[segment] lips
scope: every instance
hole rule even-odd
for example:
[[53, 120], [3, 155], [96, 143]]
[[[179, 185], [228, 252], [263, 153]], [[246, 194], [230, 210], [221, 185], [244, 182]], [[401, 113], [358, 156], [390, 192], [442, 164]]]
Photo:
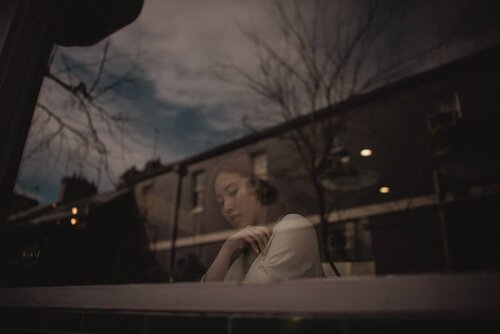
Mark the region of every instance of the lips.
[[233, 222], [238, 218], [242, 216], [240, 215], [233, 215], [229, 217], [231, 221], [232, 222]]

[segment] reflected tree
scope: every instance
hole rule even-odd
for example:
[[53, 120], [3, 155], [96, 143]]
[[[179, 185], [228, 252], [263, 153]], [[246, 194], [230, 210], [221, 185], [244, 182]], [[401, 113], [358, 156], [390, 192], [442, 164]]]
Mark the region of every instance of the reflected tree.
[[37, 102], [31, 126], [29, 141], [23, 156], [23, 163], [39, 155], [44, 154], [58, 163], [63, 164], [65, 170], [72, 168], [82, 173], [84, 168], [95, 170], [98, 183], [104, 175], [114, 185], [115, 177], [109, 165], [109, 159], [113, 149], [109, 145], [118, 146], [122, 156], [127, 155], [126, 147], [131, 141], [147, 146], [136, 138], [131, 126], [132, 116], [124, 110], [111, 105], [121, 98], [119, 90], [127, 85], [133, 84], [135, 73], [140, 70], [140, 51], [134, 55], [114, 52], [111, 38], [99, 44], [100, 50], [91, 52], [82, 60], [73, 59], [68, 49], [56, 47], [52, 54], [46, 70], [44, 84]]
[[[338, 154], [339, 139], [345, 131], [346, 111], [339, 111], [335, 117], [320, 117], [321, 113], [314, 112], [331, 106], [384, 85], [401, 77], [409, 64], [447, 45], [457, 32], [453, 30], [425, 49], [403, 57], [399, 52], [398, 38], [390, 28], [396, 27], [404, 12], [401, 3], [396, 1], [385, 2], [374, 0], [360, 2], [315, 0], [311, 2], [274, 0], [272, 5], [273, 21], [278, 39], [271, 39], [268, 34], [259, 34], [255, 28], [242, 28], [242, 32], [253, 46], [257, 66], [251, 71], [236, 64], [225, 64], [219, 67], [217, 74], [222, 80], [244, 86], [265, 100], [271, 108], [256, 111], [253, 115], [244, 117], [243, 123], [252, 130], [258, 131], [256, 124], [290, 124], [289, 128], [283, 136], [297, 153], [299, 160], [294, 166], [302, 165], [303, 174], [296, 177], [305, 178], [312, 187], [321, 224], [323, 257], [331, 263], [327, 245], [327, 217], [330, 211], [327, 195], [321, 183], [321, 176], [332, 163], [332, 154]], [[393, 56], [387, 57], [390, 52]]]

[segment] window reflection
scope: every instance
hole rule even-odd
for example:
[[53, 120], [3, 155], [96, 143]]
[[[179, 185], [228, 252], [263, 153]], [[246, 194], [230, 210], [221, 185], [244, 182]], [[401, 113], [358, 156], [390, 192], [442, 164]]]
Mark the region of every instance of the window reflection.
[[253, 161], [253, 174], [257, 177], [261, 178], [262, 179], [266, 179], [268, 172], [268, 159], [265, 153], [261, 152], [256, 154], [255, 153], [252, 157]]
[[204, 197], [205, 189], [205, 173], [202, 171], [198, 171], [193, 174], [193, 210], [195, 211], [199, 211], [203, 210]]
[[[498, 95], [492, 82], [497, 79], [498, 49], [485, 50], [499, 41], [458, 53], [452, 45], [444, 53], [444, 41], [424, 41], [405, 35], [432, 8], [427, 5], [405, 4], [403, 27], [394, 27], [383, 5], [374, 20], [357, 25], [382, 34], [374, 41], [369, 33], [347, 49], [340, 47], [349, 42], [350, 34], [323, 34], [350, 23], [373, 16], [357, 15], [368, 7], [338, 3], [339, 13], [325, 1], [323, 11], [298, 2], [278, 2], [278, 17], [304, 7], [294, 19], [307, 20], [308, 13], [319, 13], [315, 28], [328, 29], [317, 35], [321, 42], [303, 45], [312, 52], [291, 52], [276, 60], [270, 51], [297, 47], [296, 29], [280, 37], [268, 32], [277, 23], [268, 20], [264, 6], [250, 2], [242, 6], [214, 1], [208, 11], [186, 2], [172, 3], [150, 0], [138, 21], [92, 48], [56, 48], [36, 110], [12, 206], [0, 244], [1, 282], [5, 285], [58, 285], [148, 282], [225, 281], [261, 282], [311, 278], [347, 276], [499, 270], [500, 256], [496, 243], [500, 176], [495, 115]], [[236, 69], [226, 65], [213, 75], [214, 64], [235, 56], [237, 74], [252, 74], [249, 89], [228, 84], [226, 69]], [[248, 47], [232, 17], [255, 17], [257, 21], [253, 49]], [[480, 37], [472, 39], [490, 42], [486, 20]], [[233, 13], [213, 21], [213, 12]], [[223, 261], [223, 269], [213, 273], [214, 263]], [[386, 47], [398, 43], [400, 53]], [[322, 54], [301, 64], [310, 54]], [[280, 27], [295, 23], [282, 20]], [[441, 36], [427, 31], [422, 36]], [[345, 36], [339, 42], [333, 36]]]

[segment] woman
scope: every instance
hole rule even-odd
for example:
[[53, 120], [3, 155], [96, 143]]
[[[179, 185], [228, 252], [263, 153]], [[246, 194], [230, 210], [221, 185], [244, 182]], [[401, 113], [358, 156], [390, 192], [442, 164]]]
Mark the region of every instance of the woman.
[[321, 264], [315, 229], [311, 223], [301, 215], [293, 214], [282, 215], [280, 211], [279, 196], [277, 189], [269, 177], [259, 178], [252, 174], [252, 159], [244, 153], [237, 153], [219, 163], [213, 171], [209, 186], [209, 198], [215, 198], [221, 214], [229, 223], [238, 229], [223, 244], [218, 254], [201, 281], [223, 281], [266, 282], [312, 277], [325, 277]]

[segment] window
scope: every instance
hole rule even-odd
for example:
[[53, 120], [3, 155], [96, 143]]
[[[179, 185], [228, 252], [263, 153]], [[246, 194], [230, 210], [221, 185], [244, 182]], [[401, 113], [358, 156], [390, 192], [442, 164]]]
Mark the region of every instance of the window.
[[265, 179], [267, 177], [268, 169], [268, 164], [267, 155], [264, 153], [258, 153], [254, 155], [253, 156], [253, 174], [257, 176]]
[[[321, 26], [335, 16], [328, 15], [303, 31], [318, 28], [318, 43], [304, 43], [316, 49], [295, 55], [284, 48], [274, 60], [267, 57], [281, 35], [274, 36], [272, 6], [215, 4], [203, 9], [191, 0], [172, 7], [161, 0], [145, 1], [139, 20], [89, 48], [54, 47], [47, 66], [42, 50], [35, 51], [28, 40], [20, 42], [27, 47], [0, 61], [7, 70], [0, 74], [2, 82], [13, 82], [14, 87], [0, 87], [0, 133], [6, 133], [0, 174], [9, 176], [9, 185], [18, 171], [10, 163], [19, 158], [25, 138], [15, 148], [11, 136], [34, 111], [28, 105], [35, 95], [25, 96], [38, 75], [47, 74], [38, 98], [12, 205], [1, 234], [0, 279], [5, 285], [54, 284], [71, 285], [127, 283], [197, 281], [212, 262], [238, 223], [268, 223], [290, 214], [301, 215], [315, 227], [323, 257], [342, 264], [375, 262], [377, 274], [442, 272], [448, 245], [456, 270], [495, 270], [500, 262], [491, 228], [498, 219], [497, 201], [500, 196], [500, 168], [493, 157], [498, 139], [493, 120], [497, 95], [492, 83], [497, 76], [498, 52], [467, 59], [435, 69], [431, 58], [422, 56], [422, 64], [404, 62], [400, 57], [384, 59], [378, 51], [362, 60], [359, 77], [355, 75], [357, 54], [346, 58], [344, 67], [329, 52], [355, 42], [357, 18], [341, 10], [346, 22], [340, 44]], [[241, 203], [253, 203], [254, 197], [241, 202], [231, 213], [221, 212], [210, 176], [222, 159], [240, 151], [245, 153], [243, 174], [274, 182], [258, 182], [258, 214]], [[258, 52], [235, 23], [255, 19], [259, 26], [249, 27], [269, 49], [259, 57], [247, 57]], [[227, 84], [239, 79], [228, 62], [248, 71], [248, 78], [260, 79], [264, 89], [256, 92]], [[304, 6], [304, 11], [283, 19], [293, 25], [298, 18], [314, 17], [315, 8], [284, 0], [277, 13], [290, 14]], [[376, 76], [380, 60], [391, 65], [401, 62], [402, 67], [389, 68], [391, 73], [405, 76], [396, 85]], [[326, 66], [323, 73], [312, 71], [298, 58], [315, 53]], [[71, 174], [85, 179], [86, 191], [60, 183]], [[392, 36], [382, 36], [372, 50], [381, 50]], [[24, 78], [24, 63], [40, 72]], [[368, 28], [359, 32], [361, 42], [372, 35]], [[45, 28], [31, 37], [41, 44], [45, 37], [40, 35]], [[448, 223], [450, 237], [441, 232]], [[24, 105], [30, 111], [18, 118]], [[223, 7], [225, 15], [213, 20]], [[299, 79], [310, 74], [309, 84]], [[467, 250], [455, 249], [456, 245], [467, 245]], [[358, 274], [353, 264], [348, 273]], [[331, 9], [326, 0], [321, 7]], [[356, 5], [356, 13], [366, 9]]]
[[462, 116], [462, 112], [460, 100], [459, 95], [455, 93], [447, 98], [443, 99], [439, 102], [439, 109], [440, 113], [451, 113], [455, 115], [456, 117], [461, 118]]
[[462, 117], [462, 110], [458, 94], [454, 94], [440, 100], [438, 104], [438, 112], [430, 115], [428, 121], [428, 125], [430, 133], [431, 147], [435, 157], [443, 157], [447, 155], [452, 151], [453, 147], [456, 143], [456, 139], [458, 135], [458, 125]]
[[205, 172], [203, 171], [198, 171], [194, 173], [193, 172], [192, 183], [193, 185], [192, 190], [193, 198], [193, 211], [195, 212], [199, 212], [203, 210], [203, 206], [205, 187]]

